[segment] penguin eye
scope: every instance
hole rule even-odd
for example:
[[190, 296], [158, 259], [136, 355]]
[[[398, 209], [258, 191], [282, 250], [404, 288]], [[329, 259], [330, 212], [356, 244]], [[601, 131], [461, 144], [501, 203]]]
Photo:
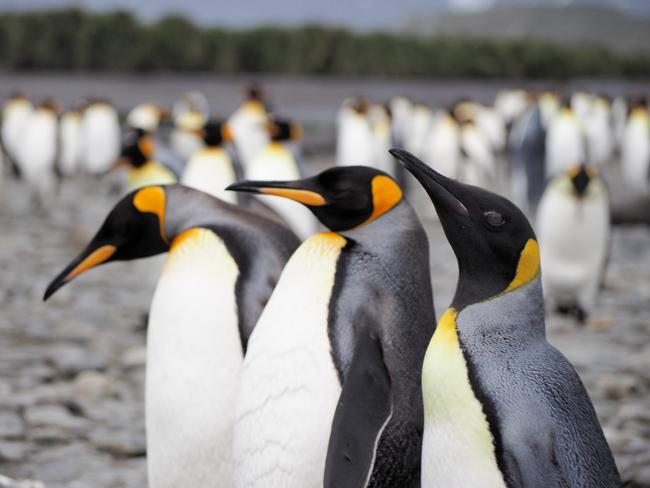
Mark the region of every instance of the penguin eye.
[[484, 213], [484, 217], [485, 215], [488, 224], [493, 227], [498, 227], [506, 223], [506, 221], [502, 214], [496, 211], [488, 211]]

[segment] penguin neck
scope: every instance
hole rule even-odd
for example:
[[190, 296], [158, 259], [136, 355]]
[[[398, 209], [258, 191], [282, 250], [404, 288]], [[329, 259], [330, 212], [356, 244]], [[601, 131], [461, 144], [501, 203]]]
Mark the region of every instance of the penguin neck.
[[[403, 236], [401, 232], [406, 232], [411, 230], [415, 230], [421, 227], [413, 210], [409, 203], [403, 197], [400, 202], [391, 209], [376, 219], [370, 222], [339, 233], [350, 240], [363, 244], [367, 248], [371, 249], [378, 246], [383, 248], [383, 243], [388, 241], [401, 240]], [[388, 234], [386, 231], [387, 228], [392, 230]]]
[[539, 273], [532, 281], [510, 291], [501, 293], [486, 300], [470, 304], [458, 309], [457, 327], [462, 340], [487, 340], [491, 337], [503, 338], [507, 337], [509, 342], [524, 341], [545, 336], [544, 308], [541, 276]]

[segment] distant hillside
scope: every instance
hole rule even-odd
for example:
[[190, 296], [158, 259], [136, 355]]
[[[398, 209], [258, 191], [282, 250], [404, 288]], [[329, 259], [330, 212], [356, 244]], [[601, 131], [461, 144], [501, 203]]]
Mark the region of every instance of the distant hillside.
[[642, 51], [650, 51], [650, 19], [629, 17], [617, 10], [606, 8], [577, 6], [573, 7], [500, 7], [477, 13], [442, 13], [423, 15], [407, 20], [400, 30], [415, 33], [419, 35], [467, 36], [491, 39], [540, 39], [563, 43], [591, 42], [601, 44], [619, 52]]

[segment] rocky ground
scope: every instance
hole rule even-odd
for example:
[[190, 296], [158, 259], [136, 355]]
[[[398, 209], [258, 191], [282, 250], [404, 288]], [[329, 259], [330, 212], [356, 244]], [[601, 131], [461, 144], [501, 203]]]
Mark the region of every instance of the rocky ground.
[[[30, 210], [28, 189], [6, 177], [0, 191], [0, 416], [0, 486], [63, 488], [113, 488], [146, 486], [143, 392], [145, 357], [145, 335], [144, 318], [153, 289], [146, 276], [153, 264], [115, 264], [90, 272], [61, 290], [45, 305], [41, 299], [46, 285], [90, 238], [119, 196], [109, 193], [107, 183], [83, 179], [67, 183], [56, 200], [41, 211]], [[588, 324], [584, 328], [552, 316], [548, 322], [550, 340], [567, 355], [582, 376], [592, 398], [624, 479], [633, 487], [650, 486], [650, 229], [634, 227], [615, 230], [606, 286]], [[425, 195], [418, 190], [412, 197], [429, 230], [434, 287], [439, 311], [449, 302], [456, 280], [456, 263], [439, 226], [431, 218], [431, 206]], [[8, 478], [41, 480], [13, 485]]]

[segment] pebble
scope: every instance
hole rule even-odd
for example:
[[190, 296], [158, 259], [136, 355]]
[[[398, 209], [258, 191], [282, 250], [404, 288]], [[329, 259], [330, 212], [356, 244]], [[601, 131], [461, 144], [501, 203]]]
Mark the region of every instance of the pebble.
[[44, 484], [38, 481], [26, 480], [14, 480], [0, 474], [0, 488], [45, 488]]
[[24, 425], [22, 419], [16, 414], [12, 412], [4, 412], [0, 411], [0, 438], [8, 438], [19, 437], [23, 435], [24, 431]]

